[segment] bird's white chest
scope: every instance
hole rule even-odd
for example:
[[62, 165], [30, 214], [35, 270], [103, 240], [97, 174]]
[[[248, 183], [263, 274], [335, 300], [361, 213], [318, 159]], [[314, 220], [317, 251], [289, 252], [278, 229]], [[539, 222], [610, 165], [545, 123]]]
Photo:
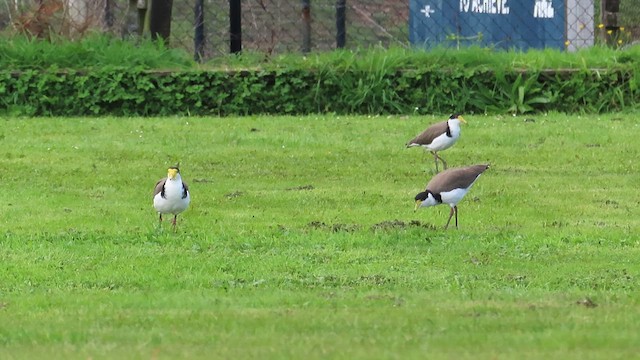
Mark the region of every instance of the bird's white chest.
[[444, 150], [452, 146], [457, 141], [460, 136], [461, 131], [459, 126], [451, 125], [450, 123], [449, 127], [451, 136], [448, 136], [446, 132], [440, 135], [433, 140], [430, 144], [426, 146], [429, 150], [434, 151], [439, 151]]
[[188, 206], [190, 202], [190, 195], [187, 191], [187, 196], [184, 198], [184, 188], [181, 181], [168, 181], [165, 183], [164, 190], [164, 197], [162, 191], [154, 196], [154, 206], [157, 211], [161, 213], [169, 213], [176, 214], [185, 210]]
[[464, 196], [465, 196], [469, 189], [469, 188], [464, 189], [460, 188], [445, 192], [439, 193], [442, 199], [442, 203], [445, 203], [451, 205], [449, 206], [454, 206], [461, 201]]

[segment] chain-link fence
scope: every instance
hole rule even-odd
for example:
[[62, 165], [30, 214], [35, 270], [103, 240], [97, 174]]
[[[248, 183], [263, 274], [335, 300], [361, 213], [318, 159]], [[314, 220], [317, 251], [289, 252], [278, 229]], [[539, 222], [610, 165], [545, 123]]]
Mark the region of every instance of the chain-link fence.
[[36, 37], [61, 36], [76, 39], [95, 32], [105, 32], [124, 37], [146, 36], [149, 32], [151, 4], [170, 4], [170, 44], [200, 55], [204, 59], [227, 53], [233, 48], [268, 53], [311, 51], [326, 51], [337, 47], [362, 48], [377, 45], [387, 47], [395, 45], [406, 46], [410, 44], [421, 47], [478, 45], [505, 48], [554, 47], [572, 50], [591, 45], [616, 30], [617, 39], [628, 43], [640, 38], [640, 0], [619, 0], [619, 12], [615, 17], [617, 23], [614, 29], [601, 25], [601, 0], [299, 0], [53, 0], [0, 0], [0, 31], [6, 36], [22, 32]]

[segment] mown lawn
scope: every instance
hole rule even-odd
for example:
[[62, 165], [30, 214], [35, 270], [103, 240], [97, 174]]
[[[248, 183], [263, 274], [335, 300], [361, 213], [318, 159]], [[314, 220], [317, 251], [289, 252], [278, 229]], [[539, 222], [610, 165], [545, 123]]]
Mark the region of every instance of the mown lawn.
[[[460, 229], [441, 230], [448, 216], [448, 206], [413, 211], [413, 198], [434, 174], [433, 158], [420, 149], [404, 149], [404, 143], [440, 117], [338, 117], [334, 116], [225, 118], [4, 118], [0, 127], [2, 199], [0, 209], [0, 359], [206, 358], [497, 359], [630, 359], [640, 353], [640, 179], [639, 175], [640, 124], [634, 115], [569, 116], [556, 114], [522, 117], [467, 115], [460, 142], [441, 154], [452, 166], [492, 163], [459, 206]], [[179, 217], [178, 233], [172, 233], [168, 222], [159, 228], [150, 197], [156, 180], [166, 175], [166, 168], [178, 162], [192, 193], [192, 207]]]

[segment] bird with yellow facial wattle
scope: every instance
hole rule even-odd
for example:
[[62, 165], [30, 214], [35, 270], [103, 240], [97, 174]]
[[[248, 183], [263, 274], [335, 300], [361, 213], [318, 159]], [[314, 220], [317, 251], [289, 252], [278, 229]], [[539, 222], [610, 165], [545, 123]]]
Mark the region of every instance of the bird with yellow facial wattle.
[[160, 180], [155, 185], [153, 201], [154, 207], [159, 214], [159, 222], [162, 223], [162, 219], [163, 214], [173, 214], [172, 226], [174, 231], [176, 230], [177, 216], [181, 213], [186, 210], [190, 203], [190, 192], [187, 184], [183, 182], [178, 165], [168, 168], [167, 177]]
[[437, 154], [438, 152], [448, 149], [456, 143], [460, 136], [461, 132], [460, 122], [467, 124], [460, 114], [452, 114], [448, 120], [433, 124], [406, 144], [406, 148], [419, 146], [432, 153], [434, 157], [436, 169], [438, 173], [438, 160], [440, 160], [443, 164], [444, 169], [447, 169], [447, 164], [445, 160]]

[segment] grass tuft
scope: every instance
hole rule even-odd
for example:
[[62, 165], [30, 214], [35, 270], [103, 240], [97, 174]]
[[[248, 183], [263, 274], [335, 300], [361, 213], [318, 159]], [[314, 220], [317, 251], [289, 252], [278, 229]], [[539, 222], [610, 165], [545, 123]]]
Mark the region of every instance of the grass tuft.
[[602, 46], [596, 46], [571, 53], [552, 49], [520, 51], [516, 50], [507, 51], [476, 47], [459, 49], [441, 48], [426, 50], [408, 47], [374, 47], [352, 50], [339, 50], [306, 54], [290, 53], [270, 56], [245, 50], [242, 54], [219, 55], [202, 65], [196, 65], [191, 56], [183, 50], [170, 48], [161, 42], [154, 42], [144, 39], [138, 41], [124, 40], [96, 33], [77, 41], [70, 41], [63, 38], [55, 38], [50, 41], [31, 40], [21, 36], [11, 37], [0, 43], [0, 67], [13, 70], [60, 68], [89, 69], [110, 66], [142, 67], [148, 69], [161, 69], [182, 70], [192, 68], [236, 70], [263, 68], [268, 69], [290, 69], [321, 70], [326, 68], [341, 69], [345, 71], [359, 71], [388, 72], [410, 69], [476, 67], [498, 70], [520, 68], [528, 70], [612, 68], [636, 64], [640, 58], [640, 46], [632, 46], [622, 49], [614, 49]]
[[94, 69], [109, 66], [115, 66], [138, 67], [148, 69], [186, 69], [193, 66], [193, 60], [182, 50], [168, 48], [161, 42], [152, 42], [148, 40], [141, 40], [136, 42], [119, 39], [105, 35], [96, 34], [74, 42], [63, 38], [55, 38], [51, 41], [46, 41], [19, 36], [15, 36], [0, 42], [0, 67], [13, 70], [60, 68], [83, 69]]

